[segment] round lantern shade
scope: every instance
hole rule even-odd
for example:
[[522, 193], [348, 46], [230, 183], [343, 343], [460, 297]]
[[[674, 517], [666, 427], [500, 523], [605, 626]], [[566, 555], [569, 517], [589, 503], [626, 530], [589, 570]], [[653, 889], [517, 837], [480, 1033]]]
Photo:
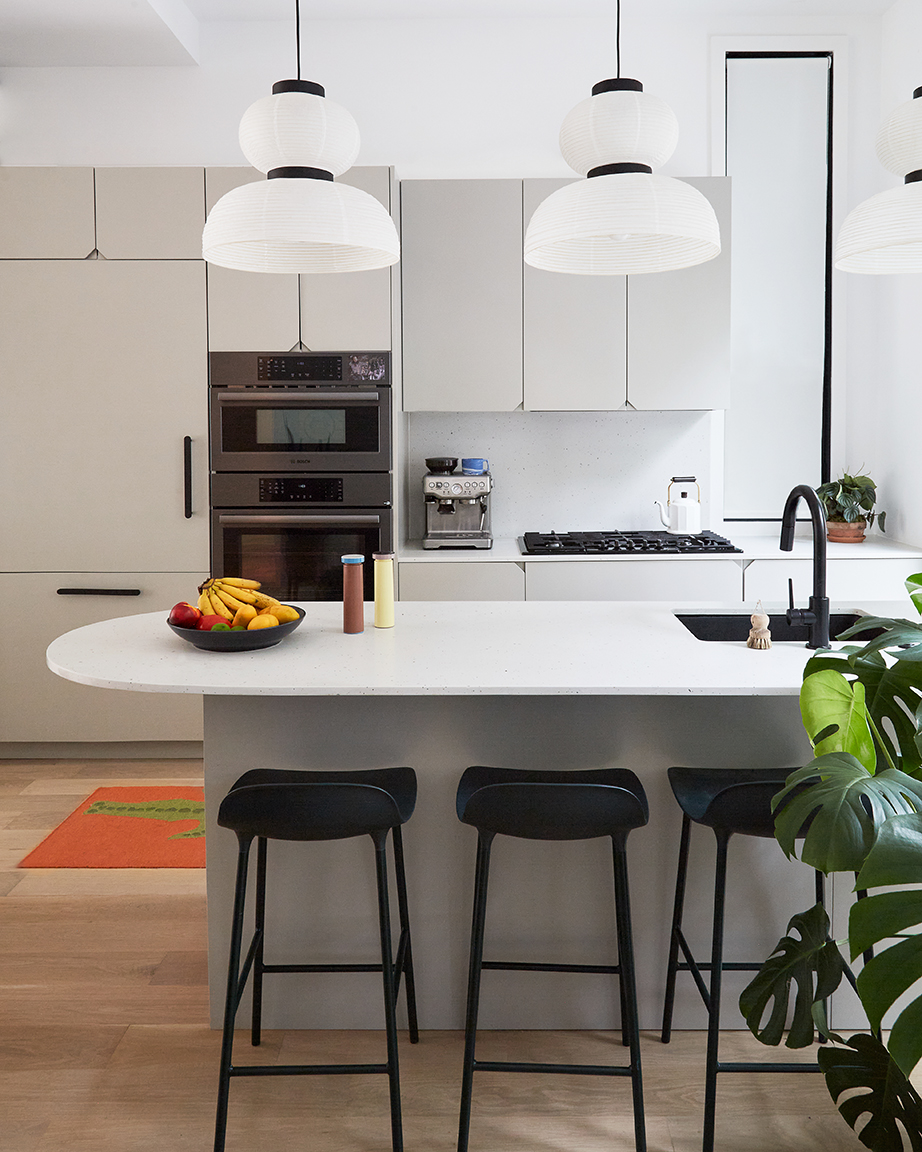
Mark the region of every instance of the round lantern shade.
[[678, 122], [671, 108], [661, 99], [641, 91], [616, 90], [601, 92], [586, 99], [571, 110], [566, 117], [560, 130], [560, 147], [563, 157], [574, 170], [584, 176], [595, 167], [616, 162], [644, 164], [652, 168], [661, 167], [673, 153], [678, 141]]
[[922, 169], [922, 98], [915, 98], [898, 107], [882, 126], [877, 137], [877, 154], [880, 161], [887, 170], [902, 177], [911, 172]]
[[346, 109], [322, 96], [303, 91], [287, 91], [272, 94], [257, 101], [246, 110], [240, 123], [239, 138], [241, 148], [248, 161], [258, 170], [265, 173], [275, 168], [291, 166], [313, 167], [329, 171], [336, 177], [349, 169], [357, 158], [360, 146], [359, 130], [354, 118]]
[[355, 187], [324, 180], [304, 178], [279, 178], [239, 186], [222, 197], [210, 211], [203, 233], [203, 257], [213, 264], [246, 271], [276, 273], [317, 273], [362, 271], [391, 265], [399, 261], [400, 247], [394, 222], [377, 199]]
[[596, 275], [631, 274], [672, 270], [699, 264], [716, 257], [721, 251], [719, 227], [713, 208], [700, 191], [680, 180], [647, 173], [621, 173], [594, 177], [565, 186], [546, 198], [534, 212], [525, 235], [524, 256], [526, 264], [549, 271]]
[[913, 182], [879, 193], [858, 205], [846, 218], [839, 233], [835, 254], [835, 268], [849, 272], [879, 274], [922, 271], [922, 182]]

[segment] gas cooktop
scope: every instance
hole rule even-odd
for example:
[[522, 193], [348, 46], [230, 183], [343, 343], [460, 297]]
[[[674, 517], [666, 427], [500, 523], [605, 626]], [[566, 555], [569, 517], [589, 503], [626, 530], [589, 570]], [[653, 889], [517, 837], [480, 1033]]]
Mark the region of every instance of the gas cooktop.
[[609, 531], [605, 532], [539, 533], [526, 531], [520, 545], [523, 552], [530, 555], [601, 555], [738, 553], [742, 551], [725, 538], [708, 531], [692, 535], [638, 531]]

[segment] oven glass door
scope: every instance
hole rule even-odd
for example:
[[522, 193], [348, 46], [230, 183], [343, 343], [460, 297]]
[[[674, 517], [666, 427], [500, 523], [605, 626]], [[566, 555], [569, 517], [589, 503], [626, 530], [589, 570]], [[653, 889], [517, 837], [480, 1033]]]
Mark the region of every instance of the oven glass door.
[[353, 553], [364, 554], [364, 600], [374, 600], [372, 553], [391, 549], [391, 510], [376, 508], [310, 514], [277, 512], [265, 513], [249, 510], [222, 510], [213, 512], [213, 572], [259, 579], [268, 593], [286, 601], [342, 600], [342, 554]]
[[212, 389], [212, 467], [217, 471], [332, 469], [359, 471], [388, 471], [390, 467], [390, 388], [327, 389], [267, 388]]

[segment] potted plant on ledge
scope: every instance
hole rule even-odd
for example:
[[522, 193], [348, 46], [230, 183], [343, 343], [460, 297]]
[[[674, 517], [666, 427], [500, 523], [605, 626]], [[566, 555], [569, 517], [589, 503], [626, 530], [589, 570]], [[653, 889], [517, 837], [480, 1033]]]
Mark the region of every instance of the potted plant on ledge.
[[885, 512], [875, 513], [876, 495], [876, 485], [868, 476], [862, 475], [853, 476], [845, 473], [838, 479], [822, 484], [816, 491], [825, 509], [827, 521], [827, 539], [832, 542], [855, 543], [865, 540], [865, 528], [873, 524], [876, 517], [881, 531], [885, 530]]
[[[908, 1077], [922, 1066], [922, 622], [868, 616], [841, 636], [871, 635], [865, 645], [819, 652], [806, 663], [801, 694], [801, 712], [816, 758], [793, 773], [774, 800], [776, 837], [789, 858], [796, 854], [796, 839], [808, 828], [799, 853], [801, 861], [826, 873], [845, 872], [854, 877], [859, 898], [850, 910], [845, 956], [830, 936], [830, 922], [821, 904], [792, 918], [786, 935], [739, 1000], [752, 1034], [764, 1043], [798, 1048], [812, 1045], [818, 1032], [826, 1041], [816, 1057], [833, 1100], [862, 1143], [874, 1152], [922, 1152], [922, 1098]], [[868, 1030], [844, 1038], [829, 1027], [825, 1003], [844, 977], [855, 988], [868, 1022]], [[913, 602], [922, 614], [922, 576], [921, 572], [905, 581]], [[856, 978], [850, 966], [864, 959]], [[896, 1019], [884, 1026], [885, 1011]]]

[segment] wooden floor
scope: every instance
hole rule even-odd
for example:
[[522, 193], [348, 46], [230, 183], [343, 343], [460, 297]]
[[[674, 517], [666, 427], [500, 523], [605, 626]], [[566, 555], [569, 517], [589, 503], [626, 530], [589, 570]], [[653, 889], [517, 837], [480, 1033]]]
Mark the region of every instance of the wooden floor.
[[[197, 870], [20, 870], [18, 861], [99, 784], [201, 782], [200, 761], [12, 761], [0, 761], [0, 1152], [203, 1152], [211, 1146], [219, 1036], [207, 1026], [204, 873]], [[601, 1152], [633, 1148], [628, 1080], [481, 1073], [476, 1079], [471, 1152]], [[236, 1079], [232, 1086], [227, 1152], [387, 1152], [390, 1143], [385, 1080], [382, 1076]], [[718, 1152], [855, 1152], [862, 1147], [837, 1115], [818, 1075], [723, 1075], [718, 1098]], [[693, 1152], [700, 1147], [704, 1038], [701, 1032], [684, 1032], [665, 1047], [653, 1033], [643, 1035], [648, 1146], [652, 1152]], [[458, 1032], [429, 1032], [414, 1047], [402, 1040], [401, 1064], [406, 1152], [448, 1152], [455, 1146], [462, 1039]], [[483, 1033], [478, 1054], [484, 1058], [621, 1063], [619, 1038], [604, 1033]], [[245, 1047], [242, 1062], [346, 1062], [384, 1059], [381, 1034], [360, 1032], [268, 1033], [260, 1050]], [[739, 1032], [726, 1034], [722, 1055], [730, 1060], [752, 1050], [756, 1059], [773, 1054]]]

